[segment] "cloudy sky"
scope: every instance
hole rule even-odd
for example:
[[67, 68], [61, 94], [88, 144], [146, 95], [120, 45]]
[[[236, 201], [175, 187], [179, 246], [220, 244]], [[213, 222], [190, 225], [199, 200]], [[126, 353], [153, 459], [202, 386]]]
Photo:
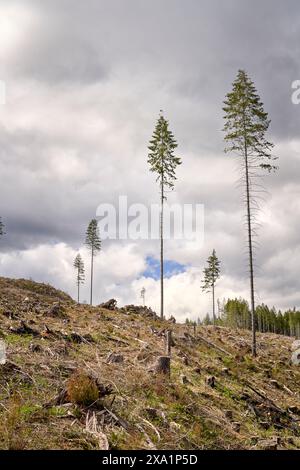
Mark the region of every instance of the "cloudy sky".
[[[175, 191], [169, 195], [169, 203], [205, 204], [205, 243], [193, 243], [184, 240], [167, 242], [165, 248], [167, 264], [166, 295], [166, 313], [176, 315], [178, 319], [202, 317], [210, 310], [210, 297], [200, 290], [201, 274], [208, 254], [214, 247], [222, 263], [222, 275], [217, 288], [217, 297], [240, 296], [249, 297], [243, 210], [237, 185], [238, 171], [237, 161], [223, 152], [222, 102], [239, 68], [245, 68], [254, 82], [272, 121], [268, 138], [275, 143], [274, 153], [279, 157], [280, 171], [265, 178], [267, 193], [261, 208], [256, 288], [257, 301], [284, 308], [300, 305], [300, 256], [299, 245], [300, 187], [299, 174], [300, 152], [299, 141], [300, 107], [291, 102], [292, 82], [300, 78], [300, 6], [298, 0], [217, 0], [154, 0], [148, 1], [129, 0], [0, 0], [0, 80], [6, 84], [6, 103], [0, 106], [0, 214], [6, 226], [6, 235], [0, 240], [0, 275], [27, 278], [50, 283], [75, 296], [76, 288], [72, 263], [79, 249], [89, 272], [89, 255], [84, 246], [85, 229], [100, 203], [117, 203], [119, 195], [127, 195], [129, 203], [158, 203], [158, 188], [147, 164], [147, 145], [160, 109], [164, 111], [179, 144], [178, 152], [182, 159]], [[156, 309], [159, 304], [159, 283], [157, 277], [158, 241], [105, 240], [95, 266], [95, 303], [114, 297], [122, 304], [140, 302], [140, 289], [146, 287], [146, 302]], [[88, 274], [82, 297], [88, 299]]]

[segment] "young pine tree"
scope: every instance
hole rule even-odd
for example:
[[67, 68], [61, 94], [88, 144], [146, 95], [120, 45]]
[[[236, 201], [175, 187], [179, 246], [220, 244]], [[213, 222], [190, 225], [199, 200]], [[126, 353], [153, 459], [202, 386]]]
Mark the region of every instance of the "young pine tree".
[[146, 291], [145, 287], [142, 287], [140, 294], [143, 302], [143, 306], [145, 307], [145, 299]]
[[101, 240], [99, 234], [98, 228], [98, 224], [96, 219], [92, 219], [88, 226], [86, 233], [86, 238], [85, 243], [86, 245], [89, 249], [91, 253], [91, 274], [90, 297], [90, 305], [92, 305], [93, 299], [93, 276], [94, 258], [96, 255], [101, 249]]
[[206, 292], [212, 292], [213, 315], [213, 323], [216, 324], [215, 305], [215, 282], [219, 279], [220, 275], [220, 262], [217, 258], [215, 248], [212, 253], [209, 257], [207, 261], [208, 266], [203, 270], [204, 277], [202, 283], [202, 290]]
[[260, 177], [260, 170], [265, 170], [269, 172], [276, 168], [273, 164], [274, 158], [271, 153], [273, 144], [266, 140], [265, 135], [269, 127], [270, 121], [261, 101], [252, 82], [244, 70], [239, 70], [236, 80], [233, 83], [232, 91], [228, 93], [224, 102], [225, 122], [224, 126], [226, 147], [224, 152], [229, 152], [239, 155], [243, 177], [242, 179], [245, 190], [245, 198], [249, 259], [250, 283], [251, 310], [252, 320], [252, 355], [256, 356], [256, 331], [254, 287], [253, 242], [253, 234], [254, 213], [258, 203], [255, 199], [255, 193], [257, 189], [257, 178]]
[[151, 140], [148, 147], [149, 151], [148, 158], [148, 162], [150, 166], [150, 171], [156, 173], [157, 175], [156, 181], [158, 181], [160, 186], [160, 201], [161, 205], [160, 214], [160, 273], [161, 295], [161, 300], [160, 315], [162, 319], [164, 316], [164, 236], [163, 223], [164, 219], [163, 215], [164, 207], [164, 202], [167, 198], [166, 191], [174, 189], [174, 183], [176, 179], [175, 171], [177, 166], [181, 164], [181, 159], [175, 156], [174, 152], [178, 145], [172, 133], [169, 129], [169, 122], [166, 120], [161, 112], [158, 120]]
[[80, 285], [84, 283], [85, 277], [84, 263], [80, 254], [78, 253], [74, 261], [74, 267], [76, 270], [76, 274], [77, 292], [77, 296], [78, 304], [80, 301]]

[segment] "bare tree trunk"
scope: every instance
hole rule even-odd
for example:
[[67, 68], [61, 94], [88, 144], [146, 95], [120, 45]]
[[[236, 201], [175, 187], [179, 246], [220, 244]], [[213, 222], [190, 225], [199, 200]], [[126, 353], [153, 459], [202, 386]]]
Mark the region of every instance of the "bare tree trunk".
[[93, 301], [93, 266], [94, 252], [92, 248], [91, 259], [91, 279], [90, 296], [90, 305], [92, 305]]
[[216, 322], [215, 309], [215, 286], [213, 281], [212, 287], [212, 291], [213, 305], [213, 323], [215, 326]]
[[171, 356], [172, 337], [172, 331], [170, 330], [169, 329], [166, 333], [166, 354], [167, 356]]
[[164, 186], [163, 177], [162, 175], [161, 188], [161, 202], [160, 233], [160, 240], [161, 244], [160, 249], [160, 277], [161, 297], [161, 301], [160, 316], [162, 320], [164, 317], [164, 263], [163, 252], [164, 248], [163, 229], [163, 220], [164, 198]]
[[247, 216], [248, 238], [249, 257], [250, 279], [250, 288], [251, 304], [252, 326], [252, 355], [256, 357], [256, 332], [255, 311], [254, 288], [254, 278], [253, 259], [252, 236], [251, 217], [250, 194], [249, 174], [248, 161], [248, 157], [246, 141], [245, 139], [245, 159], [246, 181], [246, 194]]
[[78, 273], [77, 284], [78, 290], [77, 295], [78, 293], [77, 297], [78, 303], [79, 305], [80, 295], [80, 283], [79, 276], [80, 278], [79, 271], [79, 267], [78, 269]]

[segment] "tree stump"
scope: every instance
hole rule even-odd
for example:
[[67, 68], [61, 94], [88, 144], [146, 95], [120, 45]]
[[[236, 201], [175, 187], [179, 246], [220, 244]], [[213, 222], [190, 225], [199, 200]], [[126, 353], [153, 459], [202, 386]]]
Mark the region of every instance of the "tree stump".
[[0, 365], [2, 365], [6, 364], [6, 345], [4, 341], [0, 340]]
[[183, 356], [182, 361], [184, 365], [188, 366], [189, 364], [188, 357], [187, 356]]
[[210, 376], [206, 377], [206, 384], [211, 387], [214, 388], [215, 386], [215, 377], [213, 376]]
[[[293, 365], [300, 365], [300, 347], [299, 349], [295, 349], [292, 354], [291, 361]], [[296, 341], [295, 343], [297, 343]]]
[[172, 331], [170, 330], [169, 329], [166, 333], [166, 354], [167, 356], [171, 356], [172, 337]]
[[233, 418], [233, 411], [231, 410], [224, 410], [224, 413], [225, 417], [229, 419], [230, 420], [234, 419]]
[[182, 384], [186, 384], [190, 383], [190, 382], [187, 377], [186, 375], [181, 374], [180, 378], [182, 383]]
[[161, 373], [165, 375], [170, 376], [170, 356], [160, 356], [157, 358], [157, 362], [155, 366], [155, 372], [157, 373]]
[[124, 356], [122, 354], [118, 354], [113, 352], [109, 354], [106, 360], [106, 361], [108, 364], [115, 363], [122, 363], [124, 360]]
[[236, 432], [240, 432], [241, 424], [242, 423], [237, 422], [233, 422], [232, 425], [233, 430]]

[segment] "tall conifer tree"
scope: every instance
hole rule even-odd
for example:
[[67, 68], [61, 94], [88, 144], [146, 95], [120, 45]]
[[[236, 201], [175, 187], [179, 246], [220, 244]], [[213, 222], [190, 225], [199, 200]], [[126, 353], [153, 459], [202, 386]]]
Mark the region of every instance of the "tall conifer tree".
[[204, 277], [202, 283], [202, 290], [208, 292], [212, 292], [213, 315], [213, 323], [216, 324], [215, 305], [215, 285], [220, 276], [220, 262], [217, 258], [215, 248], [212, 253], [209, 257], [207, 261], [208, 266], [203, 270]]
[[257, 208], [257, 202], [255, 199], [255, 193], [257, 185], [256, 178], [261, 176], [259, 170], [265, 170], [269, 172], [276, 168], [273, 164], [274, 158], [271, 153], [273, 144], [266, 140], [265, 135], [269, 127], [270, 121], [253, 83], [244, 70], [239, 70], [236, 79], [233, 83], [232, 91], [228, 93], [224, 102], [225, 122], [224, 126], [226, 147], [224, 152], [230, 152], [239, 156], [242, 169], [245, 199], [248, 242], [250, 281], [251, 313], [252, 317], [252, 352], [255, 357], [256, 353], [256, 331], [254, 283], [253, 239], [254, 233], [253, 229], [255, 208]]
[[148, 147], [149, 151], [148, 158], [148, 162], [150, 166], [150, 171], [158, 174], [156, 179], [159, 183], [160, 187], [160, 201], [161, 205], [160, 214], [160, 273], [161, 295], [160, 317], [164, 318], [164, 234], [163, 225], [164, 219], [163, 215], [164, 207], [164, 202], [167, 198], [166, 194], [167, 190], [173, 190], [176, 177], [175, 171], [177, 166], [181, 164], [181, 159], [175, 156], [174, 152], [178, 145], [172, 133], [169, 129], [169, 123], [164, 117], [161, 111], [151, 140]]
[[77, 298], [78, 304], [80, 301], [80, 285], [84, 283], [85, 277], [84, 263], [80, 254], [81, 253], [78, 253], [74, 261], [74, 268], [76, 269], [76, 273], [77, 293]]
[[91, 253], [91, 268], [90, 301], [90, 305], [92, 305], [93, 301], [93, 274], [94, 262], [94, 258], [96, 255], [101, 249], [101, 240], [99, 234], [98, 228], [98, 224], [96, 219], [92, 219], [89, 224], [86, 233], [86, 238], [85, 243], [86, 245], [89, 249]]

